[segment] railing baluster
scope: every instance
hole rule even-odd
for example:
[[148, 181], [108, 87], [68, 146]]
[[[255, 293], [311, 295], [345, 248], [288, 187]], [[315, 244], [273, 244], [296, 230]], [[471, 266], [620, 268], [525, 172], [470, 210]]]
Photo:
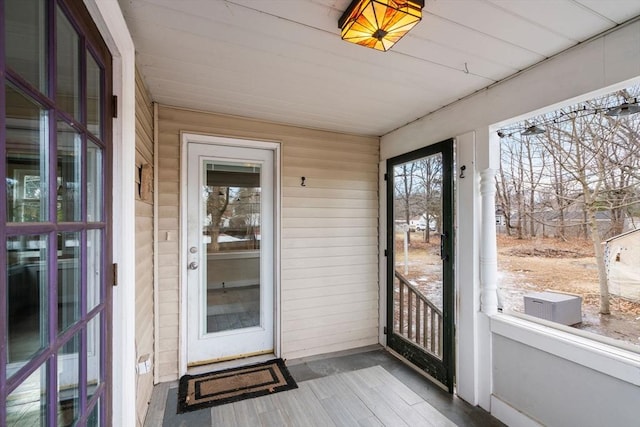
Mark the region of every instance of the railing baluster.
[[400, 304], [399, 309], [399, 321], [400, 319], [399, 332], [401, 336], [404, 332], [404, 288], [405, 284], [402, 279], [399, 278], [399, 294], [400, 292], [399, 300]]
[[423, 303], [421, 299], [417, 298], [416, 301], [416, 318], [415, 322], [416, 326], [415, 336], [415, 340], [418, 345], [420, 345], [420, 339], [421, 335], [420, 333], [421, 319], [420, 315], [421, 315], [420, 311]]
[[411, 341], [413, 326], [413, 312], [412, 308], [413, 296], [415, 293], [410, 290], [409, 289], [408, 298], [408, 327], [407, 336]]
[[430, 310], [429, 306], [425, 304], [424, 310], [423, 325], [423, 346], [424, 348], [428, 348], [428, 333], [429, 329], [428, 324], [429, 319], [428, 315]]
[[432, 310], [431, 315], [431, 319], [430, 344], [430, 348], [431, 352], [435, 353], [435, 349], [436, 335], [435, 337], [436, 331], [436, 314], [434, 310]]
[[438, 333], [439, 337], [438, 344], [438, 355], [442, 355], [443, 341], [443, 327], [442, 318], [440, 318], [439, 323]]

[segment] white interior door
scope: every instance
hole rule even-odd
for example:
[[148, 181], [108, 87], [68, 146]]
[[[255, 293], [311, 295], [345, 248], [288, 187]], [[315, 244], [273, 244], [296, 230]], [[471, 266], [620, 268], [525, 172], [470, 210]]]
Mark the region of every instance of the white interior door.
[[187, 264], [187, 363], [191, 366], [227, 359], [274, 352], [274, 150], [196, 143], [190, 142], [187, 147], [187, 242], [185, 259]]

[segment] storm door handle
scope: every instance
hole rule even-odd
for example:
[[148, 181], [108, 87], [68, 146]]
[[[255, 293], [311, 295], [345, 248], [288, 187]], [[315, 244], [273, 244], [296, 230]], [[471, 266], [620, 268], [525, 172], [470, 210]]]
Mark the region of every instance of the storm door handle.
[[444, 240], [448, 238], [448, 234], [449, 233], [445, 232], [441, 234], [440, 248], [440, 252], [441, 260], [444, 261], [448, 261], [449, 257], [448, 254], [445, 254], [444, 245]]

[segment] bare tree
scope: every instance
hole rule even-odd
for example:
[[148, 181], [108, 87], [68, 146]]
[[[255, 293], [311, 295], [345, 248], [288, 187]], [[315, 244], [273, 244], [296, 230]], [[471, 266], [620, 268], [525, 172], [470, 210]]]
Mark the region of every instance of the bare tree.
[[[638, 203], [638, 198], [633, 196], [637, 193], [638, 184], [637, 180], [633, 181], [627, 171], [637, 166], [637, 153], [630, 151], [629, 138], [619, 138], [620, 119], [614, 119], [599, 112], [603, 111], [603, 105], [613, 102], [607, 98], [588, 102], [584, 111], [594, 111], [599, 113], [581, 114], [565, 114], [562, 122], [548, 124], [549, 131], [542, 140], [546, 147], [548, 153], [579, 188], [582, 208], [582, 235], [591, 237], [597, 262], [600, 294], [600, 313], [610, 314], [608, 284], [602, 242], [604, 235], [617, 234], [623, 232], [625, 211], [630, 203]], [[612, 225], [611, 230], [602, 230], [598, 223], [598, 217], [607, 211]]]
[[[544, 215], [536, 215], [537, 211], [548, 209], [554, 212], [555, 218], [553, 222], [556, 237], [566, 238], [568, 221], [578, 229], [578, 235], [591, 239], [597, 261], [600, 296], [600, 313], [609, 314], [609, 292], [602, 243], [602, 239], [625, 231], [625, 221], [635, 212], [640, 212], [640, 116], [613, 117], [605, 113], [610, 106], [619, 105], [631, 97], [627, 90], [615, 94], [586, 102], [568, 109], [560, 110], [535, 118], [534, 122], [543, 123], [546, 130], [544, 134], [528, 138], [519, 138], [516, 131], [503, 138], [500, 175], [497, 181], [498, 197], [505, 210], [516, 206], [518, 237], [522, 236], [522, 212], [527, 211], [529, 235], [535, 235], [535, 222], [546, 224]], [[607, 219], [610, 227], [606, 230], [598, 223]], [[529, 193], [525, 204], [522, 195], [525, 190]], [[529, 123], [523, 123], [520, 128], [526, 128]]]
[[214, 252], [219, 252], [219, 238], [221, 225], [225, 211], [226, 211], [229, 204], [229, 198], [230, 192], [229, 187], [217, 186], [213, 186], [211, 187], [205, 187], [204, 191], [207, 199], [206, 198], [207, 214], [211, 216], [210, 231], [211, 242], [210, 245], [210, 250]]
[[528, 199], [526, 204], [524, 213], [528, 220], [528, 227], [529, 225], [528, 235], [532, 237], [536, 236], [536, 232], [539, 219], [538, 207], [540, 206], [539, 200], [538, 187], [546, 171], [546, 156], [544, 155], [542, 146], [537, 140], [537, 136], [531, 137], [524, 137], [522, 142], [523, 146], [522, 155], [524, 161], [526, 161], [526, 170], [524, 170], [523, 181], [522, 185], [528, 194]]
[[[412, 210], [412, 197], [415, 190], [414, 187], [414, 183], [416, 168], [416, 162], [402, 164], [400, 167], [401, 172], [394, 175], [395, 198], [400, 204], [399, 209], [396, 210], [400, 215], [403, 214], [407, 225], [409, 225], [413, 213]], [[410, 244], [410, 233], [408, 233], [408, 241]]]
[[[512, 138], [509, 144], [504, 144], [501, 148], [501, 156], [502, 160], [499, 172], [499, 180], [497, 184], [499, 188], [497, 192], [498, 198], [503, 204], [501, 206], [505, 216], [507, 232], [511, 236], [511, 231], [515, 229], [516, 233], [518, 239], [522, 239], [524, 235], [523, 225], [525, 216], [524, 209], [524, 166], [522, 146], [519, 139]], [[516, 223], [514, 225], [512, 218], [515, 214]]]
[[417, 162], [417, 167], [416, 176], [420, 183], [421, 190], [420, 199], [420, 206], [425, 218], [426, 224], [424, 232], [424, 242], [430, 242], [430, 225], [433, 220], [436, 224], [437, 230], [441, 230], [442, 194], [441, 188], [442, 184], [442, 159], [439, 154], [438, 156], [430, 156], [422, 159]]
[[588, 226], [593, 244], [597, 263], [600, 288], [600, 313], [609, 315], [609, 293], [600, 234], [597, 220], [598, 206], [597, 201], [603, 184], [602, 165], [598, 165], [597, 159], [603, 157], [598, 155], [603, 149], [602, 145], [604, 141], [602, 138], [594, 138], [594, 134], [587, 129], [593, 124], [595, 115], [587, 116], [586, 123], [577, 119], [581, 116], [575, 114], [568, 117], [561, 123], [555, 126], [550, 123], [549, 128], [554, 130], [547, 133], [547, 137], [542, 141], [546, 146], [548, 152], [579, 186], [582, 198], [582, 212], [587, 221], [583, 221], [584, 228]]
[[557, 224], [554, 231], [554, 236], [566, 240], [566, 230], [565, 215], [569, 202], [566, 192], [567, 188], [565, 182], [565, 173], [562, 169], [561, 165], [555, 157], [551, 156], [552, 162], [552, 176], [551, 183], [553, 194], [553, 199], [554, 203], [551, 208], [556, 210], [557, 214]]
[[511, 226], [512, 194], [504, 167], [505, 162], [500, 162], [499, 173], [495, 178], [496, 182], [496, 200], [504, 218], [505, 224], [505, 233], [510, 236], [512, 227]]

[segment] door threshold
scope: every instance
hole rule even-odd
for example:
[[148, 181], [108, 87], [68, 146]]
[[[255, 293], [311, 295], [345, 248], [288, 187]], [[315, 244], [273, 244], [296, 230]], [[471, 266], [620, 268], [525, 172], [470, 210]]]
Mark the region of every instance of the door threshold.
[[187, 374], [191, 375], [195, 375], [212, 372], [220, 371], [226, 369], [235, 368], [243, 366], [255, 364], [268, 361], [276, 358], [274, 352], [244, 357], [234, 358], [234, 359], [215, 362], [193, 366], [187, 366]]

